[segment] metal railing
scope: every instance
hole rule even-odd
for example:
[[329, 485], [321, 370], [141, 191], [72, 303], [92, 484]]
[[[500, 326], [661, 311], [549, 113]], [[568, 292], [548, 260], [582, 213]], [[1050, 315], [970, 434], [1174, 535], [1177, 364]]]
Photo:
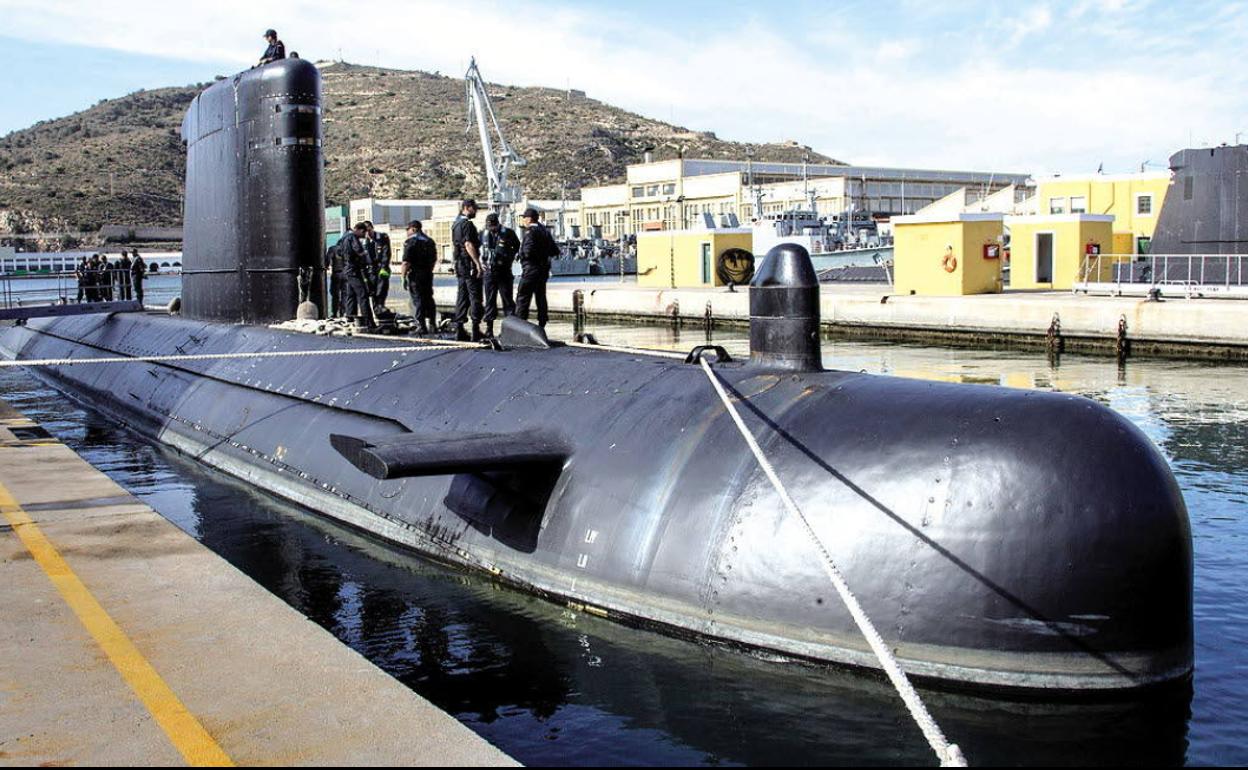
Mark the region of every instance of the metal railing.
[[66, 273], [34, 273], [0, 274], [0, 303], [5, 309], [10, 308], [48, 304], [65, 304], [77, 298], [77, 280], [74, 272]]
[[130, 291], [132, 278], [128, 270], [119, 270], [108, 273], [109, 282], [83, 288], [83, 297], [79, 299], [79, 287], [77, 275], [73, 272], [0, 274], [0, 307], [6, 309], [44, 305], [66, 305], [80, 301], [93, 302], [121, 300]]
[[1084, 256], [1073, 288], [1074, 292], [1148, 296], [1157, 290], [1164, 296], [1206, 297], [1248, 297], [1248, 254], [1101, 254]]

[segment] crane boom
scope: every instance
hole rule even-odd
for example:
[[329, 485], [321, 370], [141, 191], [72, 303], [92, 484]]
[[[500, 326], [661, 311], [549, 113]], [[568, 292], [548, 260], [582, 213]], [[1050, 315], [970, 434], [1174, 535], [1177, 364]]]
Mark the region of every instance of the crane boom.
[[[474, 56], [465, 75], [465, 84], [468, 130], [475, 124], [480, 139], [489, 190], [490, 208], [498, 213], [503, 221], [509, 224], [512, 217], [511, 207], [522, 200], [519, 187], [509, 182], [509, 173], [512, 168], [524, 166], [526, 161], [509, 145], [498, 121]], [[491, 134], [497, 139], [496, 146]]]

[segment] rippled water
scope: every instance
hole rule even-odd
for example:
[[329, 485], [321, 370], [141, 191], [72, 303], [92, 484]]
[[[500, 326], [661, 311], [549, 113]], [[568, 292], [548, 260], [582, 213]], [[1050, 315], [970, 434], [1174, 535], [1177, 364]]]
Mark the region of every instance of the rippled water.
[[[832, 669], [762, 660], [742, 652], [677, 640], [563, 609], [356, 534], [147, 443], [53, 393], [24, 372], [3, 370], [0, 393], [146, 502], [390, 673], [526, 764], [858, 764], [931, 763], [931, 754], [888, 687], [875, 678]], [[1023, 703], [934, 692], [925, 693], [935, 715], [975, 764], [1248, 763], [1248, 708], [1241, 697], [1248, 683], [1243, 650], [1248, 648], [1248, 570], [1248, 367], [1145, 359], [1119, 367], [1110, 359], [1067, 356], [1052, 364], [1042, 354], [849, 342], [825, 343], [825, 366], [886, 374], [1066, 391], [1092, 396], [1127, 416], [1152, 438], [1170, 461], [1187, 500], [1194, 538], [1197, 669], [1192, 689], [1128, 702], [1089, 704]], [[702, 330], [590, 325], [600, 342], [686, 349], [707, 340]], [[714, 341], [744, 354], [744, 334], [720, 332]], [[571, 326], [553, 324], [552, 337], [570, 337]]]

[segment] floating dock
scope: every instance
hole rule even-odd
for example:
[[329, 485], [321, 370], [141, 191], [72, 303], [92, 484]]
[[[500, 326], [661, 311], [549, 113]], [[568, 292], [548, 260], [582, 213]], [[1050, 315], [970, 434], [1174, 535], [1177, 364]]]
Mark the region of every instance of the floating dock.
[[4, 402], [0, 401], [0, 612], [0, 644], [7, 653], [0, 660], [0, 764], [5, 765], [470, 765], [515, 766], [513, 760], [346, 646], [128, 493]]
[[[1126, 297], [1076, 295], [1068, 291], [1018, 292], [949, 297], [896, 295], [883, 285], [822, 286], [820, 304], [823, 332], [832, 335], [941, 344], [985, 344], [1044, 347], [1058, 346], [1059, 351], [1117, 354], [1121, 341], [1130, 355], [1248, 360], [1248, 302], [1226, 299], [1164, 298], [1160, 301]], [[638, 287], [635, 283], [597, 282], [553, 282], [547, 285], [551, 315], [637, 322], [677, 323], [688, 326], [746, 327], [749, 320], [749, 290], [743, 287], [731, 292], [723, 288], [654, 289]], [[454, 307], [456, 286], [435, 286], [436, 303], [448, 312]], [[391, 302], [406, 304], [406, 295], [392, 296]]]

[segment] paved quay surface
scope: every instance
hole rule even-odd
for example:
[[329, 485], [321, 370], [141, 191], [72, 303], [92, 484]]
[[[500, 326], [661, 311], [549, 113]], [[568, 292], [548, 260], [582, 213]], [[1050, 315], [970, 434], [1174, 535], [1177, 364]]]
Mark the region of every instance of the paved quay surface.
[[[821, 289], [821, 317], [825, 329], [867, 332], [873, 337], [905, 339], [918, 332], [929, 338], [990, 336], [1043, 341], [1057, 314], [1062, 336], [1100, 341], [1108, 346], [1116, 339], [1120, 321], [1126, 319], [1126, 337], [1143, 353], [1145, 346], [1174, 346], [1174, 352], [1203, 347], [1202, 356], [1248, 357], [1248, 300], [1167, 298], [1160, 302], [1131, 297], [1076, 295], [1069, 291], [1013, 292], [956, 297], [892, 295], [884, 285], [824, 285]], [[574, 293], [580, 290], [585, 314], [590, 317], [654, 320], [678, 317], [685, 323], [704, 323], [708, 310], [716, 323], [739, 324], [748, 323], [748, 288], [730, 292], [723, 288], [662, 289], [637, 287], [636, 283], [607, 280], [583, 282], [552, 282], [547, 286], [550, 310], [566, 315], [574, 311]], [[439, 306], [448, 310], [454, 307], [456, 287], [452, 285], [435, 285], [435, 298]]]
[[0, 650], [0, 765], [269, 765], [516, 765], [513, 760], [356, 653], [132, 496], [0, 400]]

